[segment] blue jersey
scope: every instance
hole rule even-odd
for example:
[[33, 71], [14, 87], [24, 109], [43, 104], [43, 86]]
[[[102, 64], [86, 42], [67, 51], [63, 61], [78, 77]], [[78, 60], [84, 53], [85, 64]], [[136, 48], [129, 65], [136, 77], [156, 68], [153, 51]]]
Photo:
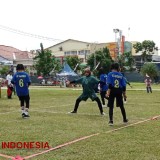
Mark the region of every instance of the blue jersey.
[[100, 77], [100, 81], [105, 83], [103, 84], [104, 83], [100, 83], [101, 92], [102, 91], [107, 91], [108, 90], [107, 79], [107, 74], [101, 74]]
[[117, 88], [121, 88], [126, 87], [126, 82], [123, 75], [119, 72], [112, 71], [114, 72], [110, 72], [108, 75], [107, 80], [107, 84], [110, 85], [112, 86], [110, 87]]
[[15, 85], [17, 95], [20, 96], [24, 96], [29, 95], [29, 91], [28, 87], [31, 82], [29, 77], [27, 73], [25, 72], [17, 72], [13, 77], [11, 82]]

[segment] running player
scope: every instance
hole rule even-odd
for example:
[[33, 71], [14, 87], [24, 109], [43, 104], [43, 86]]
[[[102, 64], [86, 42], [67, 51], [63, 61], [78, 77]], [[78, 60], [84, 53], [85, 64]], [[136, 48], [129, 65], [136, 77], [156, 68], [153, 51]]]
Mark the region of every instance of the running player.
[[11, 79], [11, 83], [15, 85], [17, 96], [19, 97], [21, 109], [22, 111], [22, 116], [23, 118], [27, 118], [30, 117], [28, 112], [30, 103], [29, 89], [28, 88], [31, 83], [30, 79], [28, 75], [24, 70], [24, 68], [23, 64], [18, 64], [16, 68], [17, 72], [14, 75], [12, 81]]

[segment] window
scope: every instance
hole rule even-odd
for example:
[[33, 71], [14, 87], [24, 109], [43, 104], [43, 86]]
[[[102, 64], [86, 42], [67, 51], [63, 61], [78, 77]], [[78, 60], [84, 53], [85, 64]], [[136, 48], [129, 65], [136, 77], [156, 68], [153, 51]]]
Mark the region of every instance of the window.
[[66, 51], [68, 52], [64, 52], [65, 57], [66, 56], [71, 54], [70, 51]]
[[71, 51], [71, 55], [77, 55], [77, 51]]

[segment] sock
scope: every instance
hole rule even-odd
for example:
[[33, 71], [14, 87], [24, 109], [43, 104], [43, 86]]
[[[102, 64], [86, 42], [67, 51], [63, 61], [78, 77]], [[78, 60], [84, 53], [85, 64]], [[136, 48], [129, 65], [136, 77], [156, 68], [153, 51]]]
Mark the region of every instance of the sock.
[[21, 106], [22, 115], [24, 112], [25, 114], [24, 106]]
[[29, 113], [28, 112], [28, 108], [25, 108], [25, 114], [28, 115]]

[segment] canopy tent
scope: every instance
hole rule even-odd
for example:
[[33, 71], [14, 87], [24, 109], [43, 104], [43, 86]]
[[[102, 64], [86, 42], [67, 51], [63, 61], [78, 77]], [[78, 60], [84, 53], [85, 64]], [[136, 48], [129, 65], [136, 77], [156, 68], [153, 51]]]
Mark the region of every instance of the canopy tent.
[[59, 74], [58, 72], [57, 76], [78, 76], [70, 67], [67, 63], [63, 66], [65, 67], [63, 69]]
[[64, 78], [70, 80], [74, 79], [80, 76], [74, 72], [67, 63], [64, 65], [64, 66], [63, 70], [59, 73], [56, 74], [58, 78]]

